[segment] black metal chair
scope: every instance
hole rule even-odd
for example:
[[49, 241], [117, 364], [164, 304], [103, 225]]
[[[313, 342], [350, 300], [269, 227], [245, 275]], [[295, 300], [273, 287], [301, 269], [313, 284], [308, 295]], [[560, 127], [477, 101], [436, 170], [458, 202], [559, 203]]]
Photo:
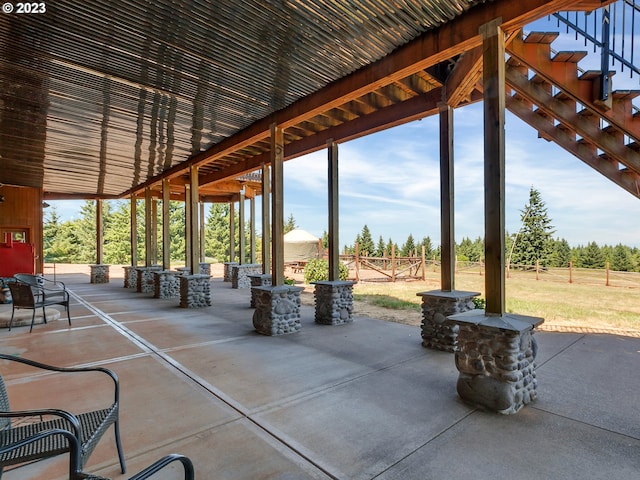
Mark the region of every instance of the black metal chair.
[[[125, 462], [120, 439], [119, 426], [119, 382], [115, 373], [108, 369], [99, 367], [69, 368], [57, 367], [5, 354], [0, 354], [0, 360], [22, 363], [38, 369], [72, 374], [93, 372], [106, 375], [113, 384], [113, 402], [101, 409], [76, 415], [59, 409], [44, 409], [11, 411], [9, 404], [9, 399], [3, 379], [0, 374], [0, 448], [6, 448], [24, 441], [41, 432], [56, 429], [64, 430], [73, 434], [79, 446], [78, 471], [82, 468], [105, 432], [112, 424], [114, 427], [116, 444], [122, 473], [126, 471]], [[4, 467], [30, 461], [38, 460], [61, 454], [69, 451], [69, 442], [59, 435], [28, 443], [24, 448], [11, 448], [11, 454], [0, 454], [0, 476]], [[12, 418], [34, 419], [39, 417], [39, 421], [17, 425], [12, 424]]]
[[[14, 277], [16, 281], [7, 283], [12, 294], [12, 316], [9, 325], [9, 331], [11, 329], [16, 309], [33, 309], [30, 333], [34, 325], [36, 309], [42, 308], [44, 323], [47, 323], [46, 314], [46, 306], [57, 305], [65, 306], [69, 324], [71, 325], [69, 306], [70, 297], [64, 283], [51, 281], [39, 276], [27, 274], [15, 274]], [[49, 288], [42, 286], [47, 284]]]
[[[53, 429], [37, 433], [18, 442], [11, 444], [0, 446], [0, 456], [11, 456], [20, 452], [33, 446], [46, 442], [50, 442], [58, 444], [65, 443], [69, 446], [68, 450], [70, 455], [69, 468], [69, 480], [108, 480], [106, 478], [82, 472], [79, 465], [80, 461], [80, 450], [76, 436], [67, 430], [57, 429]], [[181, 462], [184, 469], [184, 476], [185, 480], [195, 480], [194, 468], [191, 461], [188, 457], [178, 454], [171, 454], [162, 458], [129, 479], [130, 480], [143, 480], [149, 478], [172, 463], [177, 462]]]

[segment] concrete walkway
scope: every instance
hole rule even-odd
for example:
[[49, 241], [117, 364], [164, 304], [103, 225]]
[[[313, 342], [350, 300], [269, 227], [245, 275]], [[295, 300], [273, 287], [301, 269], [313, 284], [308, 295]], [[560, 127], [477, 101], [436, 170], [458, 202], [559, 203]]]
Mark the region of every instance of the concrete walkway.
[[[123, 288], [122, 278], [112, 278], [110, 284], [92, 285], [85, 274], [62, 275], [73, 294], [71, 329], [62, 319], [36, 326], [30, 335], [26, 326], [0, 332], [0, 351], [62, 366], [99, 365], [114, 369], [121, 379], [121, 429], [129, 475], [119, 475], [113, 434], [107, 433], [90, 459], [86, 470], [117, 479], [125, 479], [164, 454], [177, 451], [193, 458], [199, 480], [314, 479], [581, 479], [640, 479], [640, 338], [572, 333], [538, 333], [538, 400], [515, 415], [506, 416], [478, 411], [460, 402], [455, 390], [457, 375], [453, 355], [422, 348], [419, 328], [356, 316], [354, 323], [337, 327], [315, 325], [313, 308], [303, 307], [302, 332], [280, 337], [266, 337], [253, 332], [249, 290], [234, 290], [220, 279], [212, 279], [213, 307], [195, 310], [178, 308], [178, 300], [161, 300]], [[55, 407], [78, 411], [101, 406], [102, 386], [61, 380], [55, 375], [32, 375], [23, 368], [0, 364], [14, 408]], [[65, 479], [65, 456], [6, 472], [4, 480]]]

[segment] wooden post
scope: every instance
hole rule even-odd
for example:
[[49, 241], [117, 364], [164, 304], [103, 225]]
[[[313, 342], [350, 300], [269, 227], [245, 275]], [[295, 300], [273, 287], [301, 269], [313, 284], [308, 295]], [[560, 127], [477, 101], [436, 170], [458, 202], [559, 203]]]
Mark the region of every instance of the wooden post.
[[193, 165], [190, 169], [190, 192], [191, 192], [189, 205], [190, 215], [190, 253], [191, 273], [195, 275], [200, 273], [200, 253], [199, 242], [200, 238], [199, 231], [199, 211], [198, 207], [199, 201], [199, 188], [198, 167]]
[[250, 198], [250, 263], [255, 264], [256, 262], [256, 226], [255, 217], [256, 213], [255, 198], [255, 192]]
[[199, 202], [199, 230], [200, 234], [199, 239], [199, 257], [201, 262], [205, 261], [205, 202]]
[[271, 271], [271, 258], [270, 253], [271, 249], [270, 240], [270, 200], [271, 196], [270, 191], [270, 167], [266, 164], [262, 164], [262, 257], [263, 273], [268, 275]]
[[536, 280], [539, 280], [539, 259], [536, 259], [535, 269], [536, 273]]
[[101, 265], [103, 262], [103, 247], [104, 239], [103, 234], [104, 230], [103, 225], [103, 205], [102, 200], [98, 199], [96, 202], [96, 264]]
[[230, 204], [230, 208], [229, 231], [229, 258], [230, 262], [235, 262], [235, 202], [231, 200]]
[[239, 196], [239, 209], [238, 207], [239, 215], [239, 263], [243, 265], [246, 261], [246, 250], [245, 227], [245, 200], [244, 191], [240, 191]]
[[610, 286], [610, 281], [609, 283], [610, 277], [610, 263], [607, 261], [605, 265], [606, 273], [606, 281], [605, 285], [607, 286]]
[[152, 233], [153, 229], [151, 225], [152, 219], [152, 202], [151, 191], [148, 186], [145, 190], [145, 266], [149, 268], [152, 264]]
[[391, 278], [392, 282], [395, 282], [395, 244], [392, 244], [391, 257], [391, 269], [392, 273], [391, 274]]
[[454, 219], [454, 186], [453, 163], [453, 109], [445, 103], [441, 103], [439, 107], [440, 131], [440, 191], [441, 213], [441, 290], [449, 292], [455, 289], [455, 277], [453, 267], [455, 252]]
[[480, 26], [480, 32], [483, 40], [484, 134], [485, 248], [486, 275], [485, 280], [486, 305], [485, 314], [491, 316], [502, 316], [505, 312], [505, 256], [504, 252], [505, 232], [505, 132], [504, 128], [505, 110], [505, 41], [504, 34], [500, 26], [502, 19], [497, 19]]
[[[338, 167], [338, 145], [332, 140], [327, 141], [328, 159], [328, 215], [329, 219], [328, 228], [328, 281], [339, 281], [339, 208]], [[358, 276], [358, 267], [356, 267], [356, 279]]]
[[284, 216], [283, 209], [284, 205], [283, 190], [283, 175], [284, 147], [283, 130], [274, 123], [270, 127], [271, 134], [270, 138], [271, 142], [271, 181], [273, 197], [272, 200], [272, 286], [280, 286], [284, 285]]
[[161, 213], [162, 221], [162, 264], [164, 270], [170, 270], [170, 180], [166, 178], [162, 180], [162, 209]]
[[185, 193], [184, 209], [185, 213], [185, 265], [187, 268], [191, 268], [191, 231], [190, 227], [191, 223], [191, 209], [189, 208], [191, 196], [191, 188], [189, 184], [184, 185]]
[[355, 245], [355, 279], [357, 283], [359, 280], [359, 244], [356, 240]]
[[158, 201], [156, 197], [151, 197], [151, 222], [150, 226], [151, 230], [151, 241], [150, 245], [151, 249], [151, 265], [157, 264], [158, 256]]
[[426, 262], [425, 251], [425, 247], [426, 246], [422, 245], [421, 255], [422, 265], [422, 280], [425, 281], [426, 279]]
[[570, 284], [573, 283], [572, 273], [573, 267], [573, 263], [571, 260], [569, 263], [569, 282]]
[[130, 233], [131, 265], [136, 267], [138, 262], [137, 253], [137, 237], [138, 233], [137, 230], [137, 201], [134, 193], [130, 198]]

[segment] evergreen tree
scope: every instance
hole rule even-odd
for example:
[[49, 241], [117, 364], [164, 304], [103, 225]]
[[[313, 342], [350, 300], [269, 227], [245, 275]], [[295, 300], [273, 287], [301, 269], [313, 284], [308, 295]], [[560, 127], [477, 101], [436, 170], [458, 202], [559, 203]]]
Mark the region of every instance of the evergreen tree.
[[549, 266], [553, 267], [566, 268], [568, 267], [572, 257], [571, 256], [572, 252], [571, 248], [568, 243], [565, 239], [556, 239], [551, 242], [551, 246], [550, 250], [551, 252], [549, 260], [550, 260]]
[[131, 260], [130, 223], [130, 202], [121, 201], [114, 205], [115, 211], [111, 214], [109, 223], [104, 232], [104, 262], [111, 264], [129, 264]]
[[431, 258], [433, 254], [433, 247], [432, 242], [429, 236], [425, 237], [424, 236], [421, 242], [420, 245], [424, 247], [425, 255], [426, 258]]
[[209, 210], [205, 228], [206, 232], [205, 239], [205, 255], [214, 259], [214, 261], [221, 262], [229, 261], [229, 227], [230, 209], [229, 204], [223, 203], [213, 203]]
[[367, 256], [372, 256], [375, 250], [375, 246], [369, 229], [367, 225], [365, 224], [360, 235], [359, 246], [360, 244], [360, 254]]
[[479, 236], [475, 241], [471, 241], [468, 237], [465, 237], [460, 244], [456, 246], [456, 255], [458, 256], [458, 260], [462, 261], [479, 262], [483, 256], [483, 245], [482, 241]]
[[380, 236], [377, 245], [375, 252], [375, 256], [378, 257], [383, 257], [385, 253], [385, 244], [382, 236]]
[[613, 249], [612, 254], [610, 261], [610, 269], [617, 271], [629, 271], [633, 270], [633, 265], [631, 252], [629, 248], [621, 244], [617, 244]]
[[511, 264], [517, 264], [525, 266], [523, 267], [534, 266], [538, 261], [541, 266], [548, 266], [550, 253], [551, 237], [555, 230], [551, 223], [545, 203], [542, 199], [540, 194], [535, 188], [531, 187], [529, 198], [529, 202], [521, 212], [521, 218], [522, 226], [521, 230], [514, 238], [514, 243], [511, 258]]
[[401, 256], [403, 256], [408, 257], [413, 255], [416, 249], [415, 242], [413, 237], [411, 233], [410, 233], [406, 241], [402, 247], [401, 252]]
[[285, 234], [297, 228], [299, 228], [298, 227], [294, 218], [292, 214], [290, 214], [287, 220], [284, 224], [283, 228], [284, 228], [283, 232]]
[[[387, 256], [387, 257], [391, 257], [392, 252], [392, 248], [393, 250], [395, 244], [392, 241], [390, 237], [385, 248]], [[396, 245], [395, 252], [396, 256], [399, 254], [397, 246]]]
[[581, 250], [580, 255], [577, 262], [577, 266], [583, 268], [589, 268], [600, 269], [605, 267], [605, 258], [600, 248], [596, 242], [590, 242], [586, 247]]

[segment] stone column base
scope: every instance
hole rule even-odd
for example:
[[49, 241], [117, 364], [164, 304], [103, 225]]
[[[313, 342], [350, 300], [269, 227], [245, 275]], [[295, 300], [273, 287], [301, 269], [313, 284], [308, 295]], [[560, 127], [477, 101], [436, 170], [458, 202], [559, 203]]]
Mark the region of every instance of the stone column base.
[[160, 298], [164, 299], [169, 298], [176, 298], [180, 297], [180, 285], [178, 273], [170, 270], [165, 270], [157, 272], [153, 271], [154, 281], [154, 298]]
[[94, 264], [90, 266], [90, 283], [96, 284], [109, 283], [109, 265], [105, 264]]
[[206, 262], [200, 262], [199, 264], [200, 270], [200, 274], [208, 275], [211, 276], [211, 264]]
[[251, 282], [248, 276], [262, 273], [262, 264], [240, 264], [232, 266], [232, 288], [236, 289], [249, 288], [251, 287]]
[[232, 267], [238, 265], [238, 262], [224, 262], [224, 266], [223, 281], [226, 282], [231, 282], [232, 280]]
[[207, 275], [199, 274], [197, 275], [183, 275], [179, 276], [180, 288], [180, 307], [185, 308], [199, 308], [211, 306], [211, 300], [210, 277]]
[[252, 290], [256, 292], [256, 309], [253, 316], [253, 325], [257, 332], [266, 335], [273, 336], [294, 333], [300, 330], [301, 326], [300, 315], [300, 304], [301, 306], [300, 293], [304, 288], [287, 285], [281, 286], [271, 286], [253, 287]]
[[137, 283], [136, 287], [138, 293], [154, 293], [154, 280], [153, 271], [160, 271], [162, 267], [158, 265], [155, 265], [150, 267], [136, 267], [137, 275]]
[[251, 295], [250, 305], [251, 309], [256, 307], [256, 297], [257, 293], [253, 291], [253, 287], [258, 286], [272, 286], [272, 274], [251, 274], [246, 276], [251, 280], [251, 288], [252, 286]]
[[449, 317], [447, 321], [459, 324], [458, 341], [459, 348], [455, 354], [455, 363], [459, 373], [457, 384], [457, 392], [464, 401], [477, 407], [503, 414], [515, 414], [525, 405], [535, 400], [537, 384], [535, 365], [537, 345], [533, 335], [535, 327], [543, 322], [541, 318], [510, 314], [501, 316], [486, 316], [484, 310], [476, 310]]
[[421, 326], [422, 346], [443, 351], [454, 352], [457, 348], [457, 336], [459, 328], [457, 324], [446, 324], [445, 322], [448, 316], [476, 309], [472, 299], [481, 294], [478, 292], [434, 290], [415, 294], [422, 297], [422, 308], [423, 320]]
[[137, 289], [137, 267], [133, 266], [124, 266], [124, 288]]
[[315, 298], [315, 322], [319, 324], [330, 325], [339, 325], [352, 322], [353, 304], [353, 286], [355, 282], [347, 281], [320, 281], [314, 282], [315, 288], [314, 292]]

